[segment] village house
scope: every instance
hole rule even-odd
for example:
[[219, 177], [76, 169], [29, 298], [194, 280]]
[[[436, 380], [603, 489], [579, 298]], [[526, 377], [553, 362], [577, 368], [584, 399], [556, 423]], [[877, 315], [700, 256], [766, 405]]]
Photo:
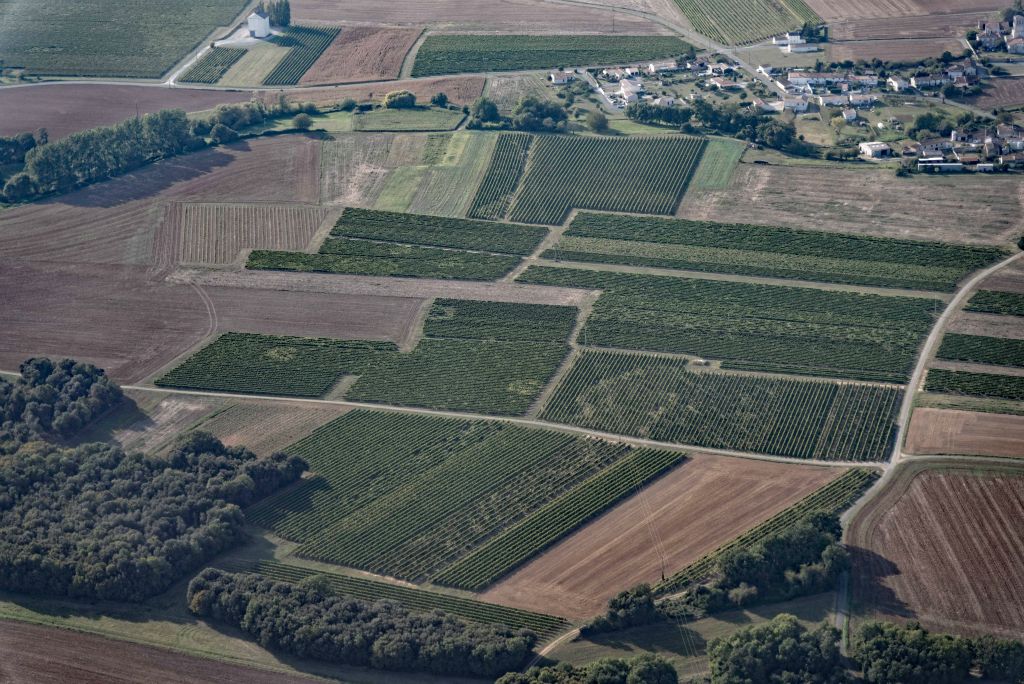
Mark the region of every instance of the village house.
[[649, 74], [653, 74], [677, 71], [679, 67], [676, 60], [664, 60], [662, 61], [652, 62], [648, 64], [647, 70]]
[[640, 73], [637, 68], [629, 67], [615, 67], [603, 69], [601, 73], [605, 78], [616, 80], [620, 80], [634, 77]]
[[1010, 33], [1005, 39], [1007, 51], [1012, 54], [1024, 54], [1024, 15], [1014, 15], [1012, 22], [1012, 27]]
[[999, 156], [999, 161], [1000, 164], [1009, 168], [1024, 168], [1024, 153], [1020, 152], [1015, 152]]
[[874, 74], [852, 74], [847, 78], [851, 84], [865, 88], [873, 88], [878, 86], [879, 82], [879, 77]]
[[792, 54], [816, 52], [819, 51], [818, 45], [806, 43], [795, 44], [797, 43], [791, 43], [781, 48], [784, 52]]
[[843, 110], [842, 115], [843, 119], [848, 123], [852, 123], [858, 119], [858, 114], [856, 110], [852, 108], [848, 108]]
[[910, 82], [912, 87], [916, 89], [922, 89], [935, 87], [939, 87], [948, 82], [945, 76], [941, 74], [923, 74], [925, 75], [913, 76]]
[[785, 46], [793, 44], [805, 44], [806, 40], [802, 36], [800, 32], [795, 31], [793, 32], [789, 32], [785, 34], [773, 36], [772, 41], [773, 44], [779, 46]]
[[720, 90], [733, 90], [742, 88], [744, 85], [731, 80], [719, 77], [710, 78], [708, 82], [711, 86]]
[[1007, 28], [1005, 23], [988, 20], [981, 20], [978, 27], [977, 40], [984, 49], [991, 50], [998, 49], [1004, 42], [1003, 37]]
[[865, 94], [851, 94], [848, 96], [849, 104], [855, 108], [870, 108], [879, 100], [878, 95], [867, 93]]
[[886, 143], [878, 141], [872, 142], [863, 142], [859, 144], [860, 154], [866, 157], [873, 158], [883, 158], [890, 157], [892, 153], [892, 149]]
[[766, 76], [770, 77], [776, 72], [775, 68], [769, 65], [759, 65], [756, 70], [757, 72]]
[[843, 95], [835, 95], [830, 94], [826, 95], [820, 95], [816, 97], [817, 104], [822, 107], [828, 106], [837, 107], [846, 105], [848, 102], [847, 96]]
[[892, 76], [887, 79], [887, 84], [890, 89], [895, 92], [901, 92], [910, 88], [910, 83], [902, 77], [896, 76]]
[[949, 138], [934, 138], [924, 140], [919, 142], [921, 150], [920, 154], [927, 156], [933, 156], [943, 154], [954, 148], [954, 144]]
[[637, 102], [644, 93], [645, 89], [643, 82], [639, 79], [623, 79], [619, 82], [620, 88], [616, 95], [622, 99], [626, 104], [630, 103]]
[[250, 37], [259, 38], [267, 38], [271, 33], [269, 16], [260, 9], [251, 13], [247, 19], [247, 25]]
[[806, 98], [802, 97], [793, 97], [789, 98], [784, 98], [783, 103], [783, 108], [798, 113], [806, 112], [808, 108], [808, 102]]
[[846, 74], [831, 73], [825, 72], [791, 71], [787, 75], [787, 80], [791, 83], [798, 86], [817, 86], [836, 85], [848, 82], [848, 78]]
[[554, 70], [549, 73], [549, 80], [556, 85], [564, 85], [569, 83], [576, 78], [574, 72], [565, 70]]
[[671, 107], [677, 105], [677, 99], [673, 97], [669, 96], [663, 96], [655, 98], [652, 102], [656, 105]]
[[922, 171], [942, 173], [947, 172], [963, 172], [963, 164], [958, 161], [948, 161], [943, 157], [935, 157], [933, 158], [920, 158], [917, 163], [917, 170]]

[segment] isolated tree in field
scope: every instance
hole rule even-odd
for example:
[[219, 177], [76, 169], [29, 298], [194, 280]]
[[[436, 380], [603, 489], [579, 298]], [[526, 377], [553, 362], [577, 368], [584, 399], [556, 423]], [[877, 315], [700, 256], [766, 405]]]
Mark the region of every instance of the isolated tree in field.
[[305, 113], [299, 113], [293, 118], [292, 123], [293, 127], [300, 130], [309, 130], [313, 123], [312, 117]]
[[599, 133], [605, 133], [608, 129], [608, 119], [602, 112], [594, 110], [588, 113], [587, 118], [587, 126], [593, 131]]
[[433, 96], [431, 100], [431, 104], [438, 107], [443, 108], [447, 107], [449, 100], [448, 96], [443, 92], [439, 92]]
[[416, 106], [416, 97], [412, 92], [405, 90], [389, 92], [384, 99], [384, 104], [385, 108], [394, 109], [408, 109]]
[[500, 118], [500, 114], [497, 105], [492, 101], [484, 97], [480, 97], [474, 102], [471, 110], [471, 114], [473, 118], [485, 123], [490, 122], [497, 122]]

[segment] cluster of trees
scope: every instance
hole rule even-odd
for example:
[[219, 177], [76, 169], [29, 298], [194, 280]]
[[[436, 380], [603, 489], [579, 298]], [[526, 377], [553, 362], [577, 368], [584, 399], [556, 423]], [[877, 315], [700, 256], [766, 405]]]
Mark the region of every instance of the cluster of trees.
[[407, 90], [387, 92], [383, 102], [385, 108], [394, 109], [410, 109], [416, 107], [416, 98], [415, 94]]
[[261, 0], [257, 8], [269, 17], [271, 24], [283, 27], [290, 26], [290, 4], [289, 0]]
[[708, 647], [709, 662], [712, 680], [718, 684], [746, 684], [750, 682], [800, 682], [828, 684], [840, 684], [853, 681], [846, 670], [838, 643], [840, 633], [836, 629], [823, 625], [812, 631], [807, 630], [793, 615], [780, 614], [768, 623], [743, 628], [726, 637], [713, 640]]
[[642, 102], [630, 103], [625, 109], [625, 113], [628, 118], [639, 123], [650, 124], [662, 124], [678, 126], [688, 122], [693, 114], [691, 108], [657, 105], [646, 101]]
[[[269, 106], [257, 99], [246, 103], [219, 105], [209, 117], [192, 121], [190, 132], [200, 140], [208, 136], [213, 144], [222, 144], [232, 142], [238, 139], [241, 131], [252, 126], [256, 126], [273, 119], [290, 116], [311, 115], [318, 113], [318, 108], [312, 103], [291, 104], [282, 95], [277, 104]], [[304, 128], [296, 124], [296, 128]]]
[[241, 447], [226, 447], [209, 433], [196, 432], [181, 439], [167, 458], [127, 453], [116, 447], [99, 443], [68, 449], [38, 442], [28, 444], [0, 461], [0, 587], [10, 591], [63, 597], [139, 601], [159, 593], [212, 557], [243, 539], [244, 516], [240, 508], [297, 479], [307, 466], [300, 458], [279, 454], [264, 459]]
[[533, 132], [566, 132], [568, 128], [568, 111], [559, 103], [532, 96], [522, 98], [510, 117], [502, 117], [495, 103], [488, 98], [482, 97], [476, 100], [470, 110], [469, 128], [510, 129]]
[[6, 137], [0, 136], [0, 164], [23, 164], [26, 154], [35, 147], [45, 145], [48, 141], [48, 134], [45, 128], [39, 128], [35, 134], [23, 133], [14, 136]]
[[[696, 119], [705, 130], [742, 139], [793, 154], [806, 155], [813, 153], [813, 147], [798, 139], [795, 127], [792, 123], [769, 117], [751, 108], [734, 105], [718, 107], [708, 101], [698, 100], [691, 103], [692, 118]], [[685, 122], [682, 127], [684, 131], [692, 131], [692, 126]]]
[[624, 629], [630, 627], [648, 624], [662, 620], [666, 617], [660, 612], [654, 598], [654, 593], [649, 584], [641, 584], [621, 592], [609, 600], [609, 608], [605, 615], [597, 617], [588, 624], [581, 627], [580, 632], [584, 636]]
[[653, 655], [646, 655], [631, 659], [603, 659], [579, 668], [566, 663], [548, 667], [533, 667], [525, 673], [509, 673], [497, 680], [496, 684], [678, 684], [678, 675], [671, 663], [661, 657]]
[[520, 667], [537, 641], [533, 632], [512, 630], [504, 626], [469, 623], [439, 611], [428, 613], [412, 613], [400, 605], [387, 601], [370, 602], [330, 595], [313, 584], [293, 584], [269, 580], [259, 575], [227, 573], [211, 568], [203, 571], [189, 584], [187, 597], [190, 610], [195, 614], [237, 626], [257, 639], [261, 645], [309, 658], [388, 670], [429, 672], [437, 675], [495, 677]]
[[16, 450], [21, 443], [52, 436], [67, 437], [76, 432], [119, 402], [122, 397], [121, 389], [107, 377], [103, 371], [90, 364], [65, 359], [55, 362], [46, 358], [31, 358], [20, 365], [20, 376], [12, 383], [0, 377], [0, 454]]

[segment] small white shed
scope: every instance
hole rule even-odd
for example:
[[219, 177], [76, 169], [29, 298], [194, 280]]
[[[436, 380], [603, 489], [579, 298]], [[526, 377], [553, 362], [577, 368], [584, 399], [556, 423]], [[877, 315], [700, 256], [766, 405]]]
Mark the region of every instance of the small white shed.
[[265, 38], [270, 35], [270, 20], [268, 14], [258, 10], [248, 16], [247, 22], [249, 32], [251, 37], [260, 38]]

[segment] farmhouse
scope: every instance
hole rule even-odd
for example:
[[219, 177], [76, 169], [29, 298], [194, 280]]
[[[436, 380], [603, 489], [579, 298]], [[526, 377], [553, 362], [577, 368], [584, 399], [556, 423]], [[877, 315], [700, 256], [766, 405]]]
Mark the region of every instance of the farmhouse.
[[864, 156], [871, 158], [883, 158], [891, 156], [892, 151], [887, 143], [876, 141], [874, 142], [863, 142], [859, 144], [860, 153]]
[[270, 20], [268, 15], [260, 9], [250, 14], [247, 19], [248, 30], [251, 37], [260, 38], [265, 38], [270, 35]]
[[564, 85], [570, 83], [575, 77], [573, 71], [561, 70], [550, 71], [548, 79], [554, 84], [559, 85]]
[[662, 60], [664, 61], [653, 62], [649, 63], [647, 69], [648, 73], [655, 74], [665, 72], [670, 72], [678, 70], [679, 66], [677, 60]]

